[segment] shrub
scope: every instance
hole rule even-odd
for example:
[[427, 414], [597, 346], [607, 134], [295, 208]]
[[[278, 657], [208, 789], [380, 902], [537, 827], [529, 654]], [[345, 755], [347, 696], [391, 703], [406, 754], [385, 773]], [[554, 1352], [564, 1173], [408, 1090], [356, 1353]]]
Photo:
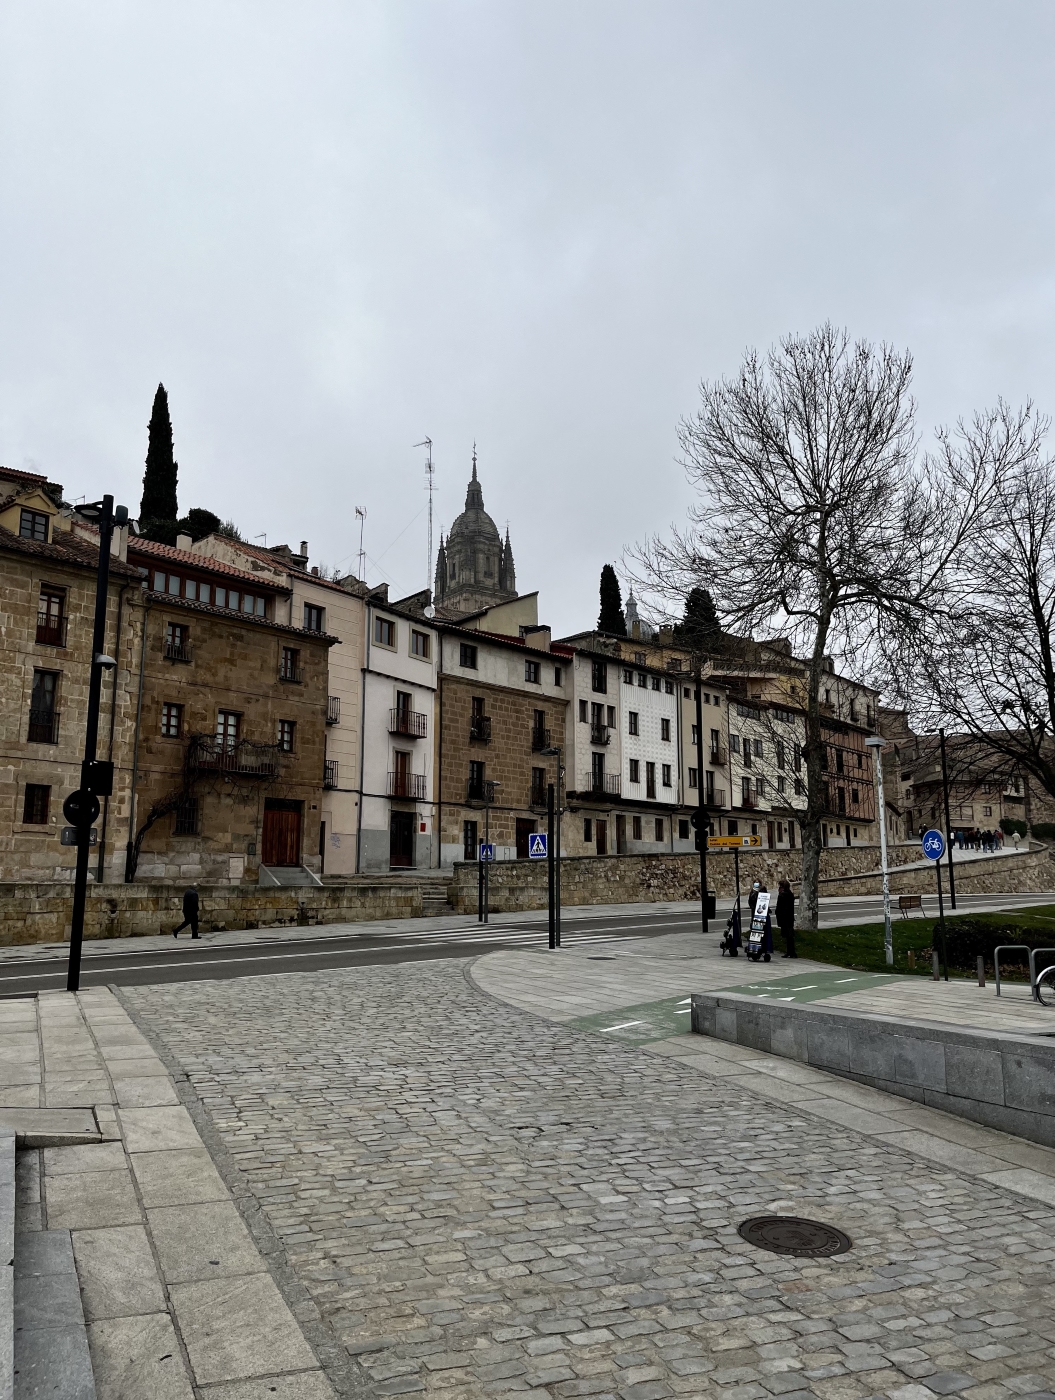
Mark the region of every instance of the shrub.
[[1032, 835], [1039, 840], [1048, 840], [1055, 839], [1055, 823], [1047, 822], [1032, 823], [1031, 828]]
[[1026, 821], [1005, 817], [1001, 819], [1000, 826], [1001, 830], [1007, 835], [1017, 834], [1021, 836], [1026, 836], [1028, 832]]
[[[982, 956], [990, 967], [994, 964], [994, 948], [1003, 945], [1016, 944], [1036, 948], [1052, 945], [1052, 935], [1012, 924], [996, 925], [966, 916], [946, 919], [946, 945], [950, 966], [962, 969], [974, 969], [978, 955]], [[934, 946], [940, 948], [940, 927], [935, 923], [933, 934]]]

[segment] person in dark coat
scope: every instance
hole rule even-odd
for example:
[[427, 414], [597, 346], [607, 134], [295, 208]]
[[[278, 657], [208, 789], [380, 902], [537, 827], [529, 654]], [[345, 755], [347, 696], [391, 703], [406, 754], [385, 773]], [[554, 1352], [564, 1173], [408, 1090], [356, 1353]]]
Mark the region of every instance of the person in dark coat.
[[795, 915], [794, 911], [795, 899], [790, 884], [786, 879], [779, 882], [776, 906], [776, 920], [784, 938], [786, 950], [783, 956], [787, 958], [796, 958], [795, 937]]
[[199, 915], [199, 898], [196, 889], [192, 887], [186, 890], [183, 896], [182, 907], [184, 917], [183, 921], [173, 932], [173, 938], [178, 937], [179, 932], [189, 925], [191, 929], [193, 939], [199, 939], [198, 923]]

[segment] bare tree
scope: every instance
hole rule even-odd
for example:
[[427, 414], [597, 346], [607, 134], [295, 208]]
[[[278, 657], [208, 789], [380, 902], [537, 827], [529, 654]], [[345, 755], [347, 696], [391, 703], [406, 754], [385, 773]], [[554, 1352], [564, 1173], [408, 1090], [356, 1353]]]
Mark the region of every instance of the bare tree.
[[829, 809], [823, 759], [821, 684], [831, 654], [860, 679], [884, 651], [887, 634], [903, 634], [925, 597], [940, 603], [948, 561], [957, 552], [985, 498], [984, 475], [962, 454], [951, 460], [919, 456], [910, 394], [911, 358], [890, 347], [850, 341], [849, 334], [827, 323], [805, 337], [787, 337], [764, 357], [749, 351], [736, 378], [701, 385], [700, 409], [678, 425], [683, 467], [700, 497], [685, 528], [649, 540], [632, 554], [642, 583], [668, 605], [678, 606], [693, 587], [709, 589], [724, 628], [757, 640], [785, 638], [804, 662], [806, 681], [805, 746], [807, 805], [802, 825], [802, 923], [816, 928], [822, 818]]
[[990, 483], [984, 527], [969, 533], [953, 560], [945, 590], [946, 608], [917, 615], [902, 637], [893, 674], [924, 725], [955, 727], [967, 739], [975, 770], [1005, 782], [1018, 773], [1027, 773], [1055, 798], [1055, 658], [1051, 634], [1055, 618], [1055, 462], [1044, 447], [1050, 423], [1029, 405], [1017, 411], [1002, 402], [942, 439], [944, 459], [951, 473], [984, 472]]

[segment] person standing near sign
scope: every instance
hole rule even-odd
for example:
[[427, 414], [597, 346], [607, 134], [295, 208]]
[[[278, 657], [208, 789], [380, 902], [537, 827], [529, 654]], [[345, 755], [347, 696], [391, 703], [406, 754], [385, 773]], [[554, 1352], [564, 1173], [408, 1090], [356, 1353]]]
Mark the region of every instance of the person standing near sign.
[[796, 958], [794, 911], [795, 898], [788, 880], [780, 880], [776, 904], [776, 920], [785, 941], [785, 958]]

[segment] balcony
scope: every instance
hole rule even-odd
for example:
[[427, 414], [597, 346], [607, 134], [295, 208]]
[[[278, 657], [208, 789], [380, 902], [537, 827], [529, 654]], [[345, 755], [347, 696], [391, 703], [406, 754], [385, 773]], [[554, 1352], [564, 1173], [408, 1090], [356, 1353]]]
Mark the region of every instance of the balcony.
[[532, 728], [531, 737], [531, 745], [532, 751], [537, 752], [550, 747], [551, 737], [550, 729]]
[[705, 806], [709, 808], [724, 808], [727, 806], [726, 797], [726, 792], [724, 789], [710, 788], [705, 791]]
[[65, 648], [67, 635], [68, 617], [54, 617], [46, 613], [38, 613], [36, 632], [36, 643]]
[[467, 783], [467, 801], [471, 803], [483, 803], [490, 804], [494, 802], [495, 790], [495, 782], [485, 780], [480, 782], [469, 779]]
[[426, 737], [427, 729], [427, 716], [423, 713], [416, 712], [399, 707], [389, 710], [389, 733], [396, 734], [413, 738]]
[[491, 716], [475, 716], [470, 719], [469, 738], [470, 742], [489, 744], [491, 740]]
[[338, 786], [338, 780], [339, 766], [337, 760], [324, 760], [324, 770], [323, 785], [324, 789], [336, 789]]
[[743, 810], [756, 810], [759, 805], [755, 797], [747, 795], [742, 795], [739, 805]]
[[334, 725], [340, 723], [340, 714], [341, 706], [340, 697], [336, 696], [329, 696], [327, 702], [326, 725]]
[[548, 804], [546, 784], [535, 784], [533, 783], [530, 790], [529, 805], [532, 808], [546, 808]]
[[188, 766], [192, 772], [233, 777], [267, 780], [278, 776], [278, 745], [261, 744], [246, 740], [229, 741], [210, 735], [196, 735], [191, 738], [188, 750]]
[[708, 760], [712, 767], [724, 766], [727, 761], [727, 754], [724, 747], [720, 743], [717, 745], [711, 745], [708, 752], [709, 754]]
[[605, 724], [599, 724], [591, 723], [591, 736], [590, 740], [591, 744], [596, 745], [605, 746], [609, 744], [611, 739], [611, 729]]
[[27, 739], [28, 742], [54, 744], [58, 742], [60, 719], [60, 714], [52, 710], [36, 710], [30, 709]]
[[405, 799], [426, 799], [426, 775], [422, 773], [418, 774], [402, 771], [388, 772], [388, 796]]
[[164, 658], [172, 662], [188, 663], [192, 662], [192, 653], [188, 644], [165, 641], [163, 651]]
[[600, 774], [590, 773], [586, 778], [582, 791], [586, 793], [596, 795], [619, 796], [621, 792], [621, 777], [617, 774]]
[[304, 668], [298, 665], [281, 663], [279, 667], [278, 675], [278, 679], [282, 682], [299, 685], [304, 683]]

